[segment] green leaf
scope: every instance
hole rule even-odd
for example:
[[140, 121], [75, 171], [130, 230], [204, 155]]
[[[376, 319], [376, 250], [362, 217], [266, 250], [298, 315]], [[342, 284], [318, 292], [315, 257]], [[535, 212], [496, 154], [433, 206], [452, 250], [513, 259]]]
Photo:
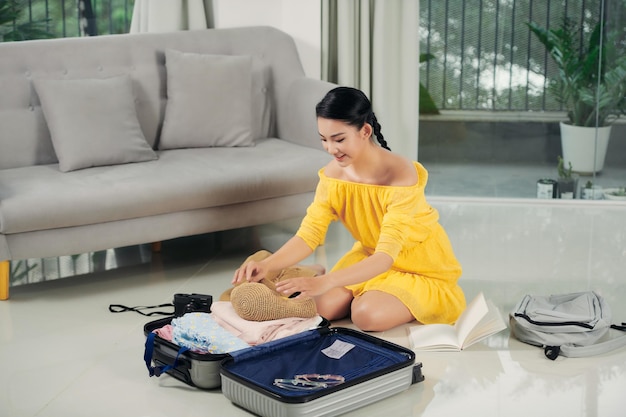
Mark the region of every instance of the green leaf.
[[427, 89], [420, 82], [419, 99], [419, 114], [440, 114], [439, 110]]
[[[440, 114], [440, 112], [432, 97], [429, 92], [424, 85], [420, 82], [419, 99], [419, 114]], [[419, 55], [420, 63], [428, 62], [436, 57], [432, 54], [428, 53], [424, 53]]]
[[532, 22], [527, 23], [530, 30], [544, 46], [558, 67], [558, 78], [550, 80], [549, 89], [557, 101], [565, 107], [571, 124], [581, 126], [605, 126], [621, 115], [626, 113], [626, 51], [618, 48], [618, 32], [612, 31], [602, 34], [603, 25], [601, 21], [596, 24], [586, 40], [581, 28], [575, 25], [566, 17], [556, 29], [547, 30]]
[[20, 21], [26, 6], [25, 0], [0, 0], [0, 41], [18, 41], [38, 39], [51, 38], [55, 36], [46, 30], [46, 26], [47, 20], [30, 21], [22, 22]]

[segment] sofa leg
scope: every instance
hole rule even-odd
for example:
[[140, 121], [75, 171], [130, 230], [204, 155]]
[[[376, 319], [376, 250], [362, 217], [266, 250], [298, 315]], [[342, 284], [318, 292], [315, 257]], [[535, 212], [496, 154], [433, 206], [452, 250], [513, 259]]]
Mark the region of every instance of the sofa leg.
[[3, 261], [0, 261], [0, 300], [7, 300], [9, 297], [10, 275], [10, 263], [7, 259]]
[[154, 242], [151, 244], [152, 252], [155, 253], [159, 253], [161, 252], [162, 242], [158, 241], [160, 242]]

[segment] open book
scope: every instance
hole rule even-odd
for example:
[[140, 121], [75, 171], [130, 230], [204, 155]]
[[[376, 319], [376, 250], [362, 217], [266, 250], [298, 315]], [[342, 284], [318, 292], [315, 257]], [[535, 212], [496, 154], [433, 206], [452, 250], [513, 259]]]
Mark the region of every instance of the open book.
[[454, 325], [440, 324], [417, 325], [409, 327], [407, 331], [411, 349], [416, 350], [445, 351], [460, 351], [502, 330], [506, 329], [506, 325], [498, 309], [490, 302], [486, 301], [482, 291], [467, 307]]

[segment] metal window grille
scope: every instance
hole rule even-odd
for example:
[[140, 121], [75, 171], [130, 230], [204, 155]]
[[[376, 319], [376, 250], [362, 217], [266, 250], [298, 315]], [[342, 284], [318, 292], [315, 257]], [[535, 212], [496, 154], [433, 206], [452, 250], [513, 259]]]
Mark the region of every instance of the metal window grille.
[[134, 0], [18, 0], [23, 10], [22, 14], [16, 19], [15, 25], [30, 22], [36, 22], [41, 23], [41, 28], [48, 32], [54, 37], [67, 37], [90, 36], [110, 34], [128, 33], [134, 4]]
[[433, 54], [435, 58], [420, 66], [420, 80], [427, 88], [440, 109], [457, 110], [524, 111], [561, 111], [561, 107], [547, 91], [548, 79], [555, 74], [556, 69], [546, 50], [531, 34], [525, 23], [532, 21], [549, 28], [558, 25], [566, 15], [588, 32], [599, 16], [602, 0], [420, 0], [420, 52]]

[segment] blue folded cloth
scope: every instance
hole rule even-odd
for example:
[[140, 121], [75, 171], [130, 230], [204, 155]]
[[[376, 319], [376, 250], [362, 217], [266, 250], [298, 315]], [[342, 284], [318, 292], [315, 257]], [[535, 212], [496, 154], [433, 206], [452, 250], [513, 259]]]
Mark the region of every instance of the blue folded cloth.
[[192, 351], [198, 353], [208, 353], [217, 354], [230, 352], [250, 347], [247, 343], [227, 331], [216, 322], [209, 313], [194, 312], [185, 314], [181, 317], [172, 319], [171, 324], [173, 328], [173, 342], [179, 346], [188, 348]]

